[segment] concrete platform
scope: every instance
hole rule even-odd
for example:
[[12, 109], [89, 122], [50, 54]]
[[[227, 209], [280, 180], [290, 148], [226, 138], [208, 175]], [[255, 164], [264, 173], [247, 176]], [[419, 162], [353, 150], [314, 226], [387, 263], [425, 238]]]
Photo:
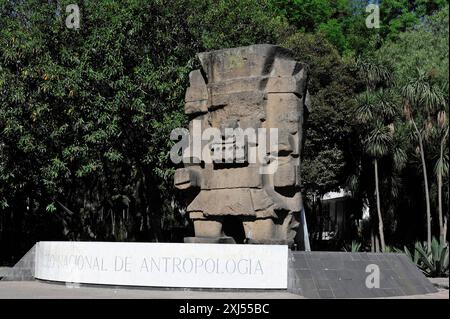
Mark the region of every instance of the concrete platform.
[[[378, 253], [358, 252], [354, 253], [338, 252], [308, 252], [292, 251], [290, 258], [290, 265], [288, 271], [288, 279], [289, 291], [303, 296], [307, 298], [322, 298], [326, 299], [333, 298], [339, 299], [346, 298], [363, 298], [367, 299], [422, 295], [438, 293], [438, 289], [434, 286], [405, 254], [389, 253]], [[375, 274], [378, 279], [379, 288], [367, 287], [367, 281], [369, 274]]]
[[442, 278], [429, 278], [429, 280], [434, 286], [438, 288], [443, 289], [449, 290], [449, 280], [448, 276], [447, 278], [440, 277]]
[[0, 281], [0, 299], [254, 299], [302, 299], [302, 297], [291, 293], [280, 291], [252, 291], [246, 292], [198, 290], [179, 289], [135, 288], [124, 288], [100, 286], [90, 286], [73, 284], [53, 283], [38, 281]]
[[[167, 289], [127, 288], [88, 286], [70, 285], [37, 281], [0, 281], [0, 299], [304, 299], [303, 297], [288, 292], [280, 291], [226, 291]], [[387, 298], [390, 299], [449, 299], [449, 290], [439, 290], [439, 292], [430, 294]]]

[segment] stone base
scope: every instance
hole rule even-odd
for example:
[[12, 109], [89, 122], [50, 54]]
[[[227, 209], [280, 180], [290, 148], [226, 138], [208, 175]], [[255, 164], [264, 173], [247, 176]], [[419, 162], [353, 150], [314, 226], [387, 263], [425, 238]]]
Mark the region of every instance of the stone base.
[[36, 244], [11, 268], [9, 268], [6, 274], [0, 275], [4, 277], [0, 280], [7, 281], [25, 281], [34, 280], [35, 264]]
[[[215, 244], [219, 243], [230, 244], [237, 244], [233, 237], [226, 236], [220, 237], [205, 237], [197, 236], [195, 237], [184, 237], [184, 243], [211, 243]], [[266, 245], [292, 245], [293, 243], [292, 241], [282, 240], [262, 240], [246, 239], [245, 244]]]
[[293, 244], [293, 241], [281, 240], [262, 240], [248, 239], [247, 242], [249, 244], [256, 244], [275, 245], [289, 245]]
[[225, 237], [185, 237], [184, 239], [184, 243], [201, 243], [220, 244], [236, 244], [235, 240], [231, 237], [223, 236]]
[[[437, 293], [437, 289], [431, 283], [406, 255], [393, 253], [368, 253], [360, 252], [356, 253], [344, 252], [303, 252], [293, 251], [289, 253], [288, 270], [288, 291], [309, 298], [369, 298], [392, 297]], [[379, 287], [365, 285], [367, 281], [375, 278], [374, 268], [379, 274]]]

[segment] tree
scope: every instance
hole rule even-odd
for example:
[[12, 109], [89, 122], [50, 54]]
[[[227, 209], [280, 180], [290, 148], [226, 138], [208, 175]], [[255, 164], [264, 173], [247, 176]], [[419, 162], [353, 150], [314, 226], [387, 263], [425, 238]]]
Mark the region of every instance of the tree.
[[[442, 177], [445, 177], [445, 148], [446, 144], [442, 142], [445, 135], [445, 126], [442, 119], [448, 111], [448, 83], [449, 69], [448, 48], [449, 44], [448, 29], [448, 6], [445, 1], [433, 1], [429, 2], [421, 1], [419, 7], [423, 19], [415, 28], [398, 34], [395, 41], [386, 41], [376, 53], [377, 58], [384, 63], [390, 63], [394, 68], [394, 76], [396, 80], [397, 91], [405, 96], [409, 95], [416, 103], [412, 103], [408, 98], [405, 98], [405, 109], [407, 117], [412, 116], [408, 129], [413, 133], [414, 138], [418, 143], [419, 164], [421, 168], [429, 166], [437, 159], [436, 168], [437, 196], [440, 233], [444, 232], [444, 218], [440, 211], [445, 211], [444, 206], [449, 204], [441, 200], [448, 197], [448, 187], [444, 188], [440, 180], [439, 172], [443, 173]], [[428, 179], [425, 186], [425, 174], [422, 168], [422, 175], [424, 198], [432, 196], [433, 181]], [[433, 210], [432, 197], [424, 200], [426, 209]], [[427, 241], [430, 242], [430, 231], [431, 226], [427, 212]], [[416, 165], [415, 161], [411, 159], [409, 166]], [[440, 111], [441, 115], [441, 125], [438, 119]], [[414, 156], [414, 148], [410, 151]], [[444, 156], [440, 157], [441, 149]], [[426, 14], [434, 13], [430, 16], [426, 16]]]
[[0, 246], [0, 254], [17, 258], [34, 242], [42, 239], [168, 241], [181, 240], [174, 230], [186, 226], [172, 181], [173, 165], [169, 160], [170, 130], [186, 124], [183, 107], [189, 72], [197, 66], [196, 54], [205, 50], [267, 42], [276, 43], [280, 32], [288, 29], [284, 19], [268, 12], [266, 0], [219, 1], [175, 0], [168, 4], [161, 0], [87, 1], [79, 3], [81, 16], [80, 29], [68, 29], [65, 24], [65, 8], [71, 1], [0, 0]]
[[361, 123], [368, 126], [366, 129], [366, 136], [363, 141], [366, 151], [373, 159], [375, 186], [376, 203], [378, 220], [378, 230], [380, 238], [381, 249], [384, 253], [386, 245], [384, 233], [383, 218], [381, 210], [381, 206], [379, 184], [380, 184], [378, 167], [379, 159], [385, 156], [391, 151], [393, 134], [392, 127], [394, 118], [396, 114], [395, 98], [391, 91], [385, 90], [382, 88], [392, 84], [392, 76], [389, 68], [376, 62], [374, 59], [360, 58], [356, 64], [360, 78], [365, 84], [366, 90], [358, 99], [358, 108], [356, 114]]
[[[417, 73], [416, 77], [410, 80], [411, 81], [400, 89], [405, 100], [404, 109], [405, 116], [412, 125], [413, 130], [418, 142], [422, 166], [426, 204], [427, 222], [427, 247], [431, 247], [432, 234], [431, 225], [431, 210], [429, 189], [427, 167], [425, 158], [424, 139], [426, 134], [432, 129], [431, 118], [431, 114], [435, 113], [441, 106], [445, 105], [444, 95], [440, 88], [433, 80], [431, 76], [421, 69], [417, 69]], [[421, 128], [418, 127], [417, 120], [422, 122]], [[418, 114], [418, 119], [414, 117]]]
[[448, 175], [448, 150], [444, 152], [448, 143], [447, 141], [449, 133], [449, 127], [445, 110], [438, 113], [438, 120], [437, 118], [438, 125], [441, 131], [441, 137], [439, 158], [436, 164], [435, 171], [437, 176], [438, 190], [438, 213], [439, 219], [440, 239], [441, 243], [445, 243], [446, 241], [448, 213], [444, 216], [443, 211], [442, 195], [443, 179], [444, 176]]
[[[354, 131], [354, 106], [353, 95], [359, 85], [356, 81], [351, 65], [342, 58], [336, 48], [321, 34], [310, 34], [297, 32], [284, 40], [281, 45], [291, 50], [294, 54], [296, 59], [307, 64], [309, 71], [308, 89], [311, 97], [311, 103], [304, 129], [304, 145], [301, 162], [301, 171], [303, 191], [309, 228], [320, 240], [322, 209], [320, 200], [325, 193], [345, 187], [348, 172], [352, 170], [354, 147], [356, 141]], [[312, 242], [316, 250], [321, 243]]]
[[445, 8], [449, 1], [444, 0], [384, 0], [379, 2], [380, 12], [380, 29], [370, 29], [366, 27], [366, 19], [368, 15], [365, 7], [372, 1], [354, 0], [340, 0], [336, 1], [322, 0], [271, 0], [272, 7], [277, 13], [286, 17], [290, 23], [299, 30], [308, 32], [321, 32], [343, 55], [356, 56], [372, 52], [380, 47], [384, 40], [396, 41], [403, 32], [415, 28], [425, 17]]
[[368, 126], [366, 138], [363, 142], [367, 153], [373, 160], [374, 179], [375, 185], [376, 204], [378, 221], [378, 230], [380, 238], [381, 249], [384, 253], [386, 247], [383, 222], [383, 215], [381, 209], [379, 167], [379, 160], [393, 153], [394, 165], [401, 167], [401, 163], [404, 159], [401, 148], [394, 149], [394, 138], [395, 130], [394, 121], [397, 113], [396, 108], [396, 99], [392, 91], [381, 89], [375, 92], [365, 92], [359, 99], [359, 107], [357, 111], [357, 116], [361, 123]]
[[305, 124], [305, 144], [302, 161], [302, 183], [305, 188], [306, 192], [315, 193], [320, 196], [329, 191], [335, 190], [345, 183], [345, 175], [348, 170], [349, 150], [351, 143], [352, 126], [348, 124], [353, 122], [353, 110], [352, 98], [356, 84], [352, 71], [329, 41], [324, 36], [311, 34], [298, 33], [294, 34], [282, 42], [283, 46], [293, 51], [296, 59], [307, 64], [309, 69], [309, 80], [308, 87], [311, 97], [311, 103], [308, 118]]
[[[273, 8], [280, 14], [286, 17], [289, 21], [292, 24], [301, 30], [311, 32], [315, 30], [318, 25], [329, 20], [336, 11], [336, 6], [333, 2], [321, 0], [297, 0], [293, 1], [287, 0], [271, 0]], [[346, 1], [337, 1], [338, 5]]]

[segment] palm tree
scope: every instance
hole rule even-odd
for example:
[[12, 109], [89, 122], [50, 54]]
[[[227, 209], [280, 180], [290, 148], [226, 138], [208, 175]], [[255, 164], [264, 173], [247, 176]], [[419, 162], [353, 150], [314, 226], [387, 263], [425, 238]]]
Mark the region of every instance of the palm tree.
[[385, 244], [383, 220], [381, 209], [379, 169], [379, 160], [392, 152], [393, 138], [394, 131], [393, 120], [396, 113], [394, 96], [391, 91], [381, 89], [374, 93], [364, 93], [358, 100], [357, 118], [362, 123], [369, 127], [366, 140], [364, 140], [366, 152], [373, 160], [375, 183], [375, 188], [376, 202], [378, 221], [378, 229], [381, 247], [381, 251], [385, 251]]
[[[433, 84], [431, 76], [421, 69], [417, 69], [416, 77], [410, 80], [406, 85], [400, 89], [405, 101], [404, 106], [404, 112], [406, 117], [412, 125], [414, 133], [418, 141], [423, 173], [427, 219], [427, 247], [431, 247], [432, 236], [431, 231], [431, 212], [429, 191], [427, 170], [425, 158], [424, 143], [424, 134], [426, 133], [427, 127], [420, 129], [419, 128], [416, 122], [415, 113], [418, 113], [417, 119], [423, 118], [430, 119], [432, 112], [439, 108], [440, 106], [445, 104], [445, 100], [442, 91], [438, 86]], [[425, 111], [423, 115], [418, 112], [424, 110]]]
[[392, 131], [389, 127], [395, 114], [395, 103], [391, 103], [393, 96], [390, 91], [382, 89], [393, 84], [392, 71], [385, 65], [377, 63], [374, 59], [360, 58], [356, 64], [359, 76], [366, 86], [366, 91], [357, 98], [358, 109], [357, 110], [357, 119], [368, 127], [367, 137], [364, 141], [367, 154], [373, 158], [375, 181], [375, 186], [376, 202], [378, 221], [378, 230], [380, 239], [381, 251], [385, 251], [385, 244], [383, 220], [381, 209], [381, 205], [379, 185], [379, 177], [378, 162], [380, 158], [386, 155], [389, 151], [392, 140]]
[[444, 152], [445, 147], [449, 132], [449, 128], [447, 120], [445, 111], [439, 111], [437, 121], [438, 125], [442, 132], [442, 138], [440, 144], [440, 149], [439, 158], [436, 164], [435, 171], [436, 171], [438, 187], [438, 210], [440, 235], [440, 239], [441, 243], [446, 243], [447, 217], [443, 217], [442, 192], [442, 183], [443, 175], [448, 174], [448, 152]]
[[382, 64], [372, 58], [361, 57], [356, 63], [357, 72], [359, 77], [364, 83], [366, 87], [366, 92], [371, 92], [375, 91], [379, 87], [389, 87], [393, 85], [394, 80], [392, 75], [393, 73], [390, 66]]

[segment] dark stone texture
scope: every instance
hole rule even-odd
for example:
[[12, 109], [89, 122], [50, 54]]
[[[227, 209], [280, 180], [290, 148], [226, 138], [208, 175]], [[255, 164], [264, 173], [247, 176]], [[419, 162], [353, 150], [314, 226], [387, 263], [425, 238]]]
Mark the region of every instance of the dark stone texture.
[[10, 274], [11, 268], [12, 267], [0, 267], [0, 280], [3, 276], [4, 277], [8, 276], [9, 272]]
[[[306, 252], [292, 251], [289, 256], [288, 291], [310, 298], [369, 298], [403, 296], [433, 293], [438, 292], [435, 287], [409, 259], [406, 255], [393, 253], [365, 253], [329, 252]], [[372, 263], [379, 267], [380, 275], [380, 288], [367, 288], [366, 279], [370, 274], [365, 268]]]
[[235, 240], [231, 237], [223, 236], [225, 237], [217, 237], [213, 238], [207, 237], [185, 237], [184, 240], [185, 243], [204, 243], [223, 244], [236, 244]]

